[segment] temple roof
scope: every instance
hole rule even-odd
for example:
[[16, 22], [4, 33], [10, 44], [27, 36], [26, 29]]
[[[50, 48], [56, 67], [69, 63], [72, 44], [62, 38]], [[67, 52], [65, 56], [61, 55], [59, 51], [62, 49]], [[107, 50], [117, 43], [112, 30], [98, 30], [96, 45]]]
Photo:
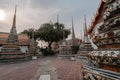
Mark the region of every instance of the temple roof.
[[[26, 39], [24, 40], [28, 40], [29, 39], [27, 35], [23, 34], [18, 34], [18, 38], [21, 40]], [[9, 33], [0, 33], [0, 39], [4, 39], [8, 38]]]
[[94, 17], [88, 30], [88, 33], [91, 33], [96, 24], [100, 17], [103, 9], [103, 5], [106, 3], [101, 0], [100, 4], [99, 5], [98, 9]]
[[[29, 39], [27, 35], [22, 34], [18, 34], [19, 45], [28, 45], [29, 43]], [[7, 40], [9, 33], [4, 33], [0, 32], [0, 44], [2, 44]]]

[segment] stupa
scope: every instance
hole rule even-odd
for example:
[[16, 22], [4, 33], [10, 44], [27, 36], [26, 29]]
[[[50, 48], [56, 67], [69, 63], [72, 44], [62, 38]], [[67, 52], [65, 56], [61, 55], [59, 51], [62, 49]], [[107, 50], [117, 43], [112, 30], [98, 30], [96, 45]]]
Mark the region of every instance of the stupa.
[[84, 15], [84, 23], [85, 21], [84, 26], [84, 39], [82, 41], [82, 34], [81, 37], [81, 42], [77, 56], [76, 60], [81, 62], [85, 65], [91, 65], [88, 60], [87, 55], [88, 57], [88, 53], [93, 51], [93, 48], [90, 41], [89, 40], [87, 30], [86, 17]]
[[71, 52], [69, 44], [68, 46], [65, 38], [65, 32], [63, 30], [63, 40], [61, 45], [59, 45], [59, 52], [58, 57], [61, 58], [70, 58]]
[[32, 59], [37, 59], [37, 54], [38, 56], [37, 50], [37, 46], [38, 42], [35, 41], [34, 36], [34, 29], [32, 32], [32, 40], [31, 38], [30, 43], [29, 52], [32, 57]]
[[88, 36], [87, 30], [86, 17], [84, 15], [84, 23], [85, 21], [84, 26], [84, 39], [81, 44], [80, 46], [79, 53], [78, 54], [82, 56], [87, 56], [88, 53], [94, 50], [93, 49], [93, 48], [89, 39]]
[[25, 59], [26, 55], [27, 54], [23, 54], [20, 50], [20, 47], [18, 45], [18, 36], [16, 28], [16, 19], [17, 5], [15, 7], [15, 14], [14, 15], [12, 27], [9, 34], [8, 39], [7, 37], [6, 43], [3, 44], [3, 48], [1, 49], [0, 56], [0, 62], [8, 61], [12, 61], [21, 60]]
[[93, 20], [91, 25], [88, 31], [89, 35], [93, 42], [98, 48], [97, 50], [90, 53], [88, 57], [90, 61], [94, 64], [94, 67], [87, 66], [85, 69], [84, 77], [85, 79], [100, 80], [120, 80], [120, 37], [119, 39], [120, 35], [120, 0], [101, 0], [100, 5], [98, 9], [97, 13]]

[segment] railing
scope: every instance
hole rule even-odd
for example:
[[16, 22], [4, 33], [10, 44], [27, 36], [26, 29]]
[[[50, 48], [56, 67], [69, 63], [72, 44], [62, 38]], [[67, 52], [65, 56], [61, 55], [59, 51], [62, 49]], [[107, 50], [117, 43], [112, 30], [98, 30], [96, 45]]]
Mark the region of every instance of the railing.
[[82, 80], [89, 80], [87, 79], [94, 80], [120, 80], [120, 73], [110, 71], [96, 68], [95, 67], [91, 67], [85, 66], [84, 69], [83, 73], [84, 79]]

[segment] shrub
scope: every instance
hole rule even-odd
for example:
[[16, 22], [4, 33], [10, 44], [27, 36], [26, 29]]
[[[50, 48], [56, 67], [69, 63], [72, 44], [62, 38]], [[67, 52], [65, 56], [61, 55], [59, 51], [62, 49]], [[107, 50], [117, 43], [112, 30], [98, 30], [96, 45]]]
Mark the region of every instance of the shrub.
[[44, 56], [48, 56], [55, 55], [55, 52], [51, 51], [46, 48], [40, 48], [40, 50]]
[[79, 49], [79, 45], [73, 45], [71, 46], [72, 54], [76, 54], [77, 53]]

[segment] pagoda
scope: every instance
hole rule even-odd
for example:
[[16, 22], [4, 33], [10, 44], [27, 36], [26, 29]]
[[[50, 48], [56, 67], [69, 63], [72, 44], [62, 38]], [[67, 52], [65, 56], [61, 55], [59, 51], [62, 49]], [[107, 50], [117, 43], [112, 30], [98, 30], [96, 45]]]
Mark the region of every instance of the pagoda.
[[[62, 43], [59, 47], [59, 53], [58, 57], [63, 58], [70, 58], [71, 52], [72, 54], [71, 49], [71, 45], [72, 44], [68, 45], [66, 40], [65, 37], [65, 32], [63, 30], [63, 39]], [[72, 21], [72, 25], [73, 25], [73, 19]], [[72, 42], [73, 44], [73, 40], [72, 38]], [[72, 26], [72, 27], [73, 27], [74, 26]]]
[[[62, 59], [66, 58], [64, 59], [69, 58], [70, 58], [71, 51], [68, 46], [66, 42], [65, 38], [63, 38], [62, 45], [59, 45], [59, 52], [58, 57]], [[63, 35], [64, 37], [64, 33], [63, 31]]]
[[31, 38], [30, 43], [29, 52], [32, 57], [35, 57], [35, 55], [37, 60], [37, 54], [38, 56], [37, 51], [37, 46], [38, 42], [35, 41], [34, 36], [34, 29], [32, 32], [32, 40]]
[[84, 39], [80, 46], [79, 52], [79, 56], [80, 55], [88, 56], [86, 55], [93, 50], [93, 48], [89, 39], [88, 36], [87, 30], [86, 17], [84, 15], [84, 23], [85, 21], [84, 26]]
[[98, 10], [93, 20], [92, 21], [91, 25], [88, 31], [89, 34], [91, 39], [96, 46], [98, 47], [98, 49], [89, 53], [88, 57], [90, 61], [94, 64], [94, 67], [86, 66], [85, 69], [84, 74], [84, 78], [89, 79], [87, 78], [94, 80], [120, 80], [120, 48], [120, 0], [101, 0]]
[[11, 61], [22, 60], [27, 56], [21, 52], [20, 49], [19, 45], [18, 36], [16, 28], [16, 19], [17, 5], [15, 7], [15, 12], [13, 20], [12, 28], [11, 29], [8, 37], [6, 41], [3, 45], [3, 48], [1, 49], [0, 56], [0, 62]]

